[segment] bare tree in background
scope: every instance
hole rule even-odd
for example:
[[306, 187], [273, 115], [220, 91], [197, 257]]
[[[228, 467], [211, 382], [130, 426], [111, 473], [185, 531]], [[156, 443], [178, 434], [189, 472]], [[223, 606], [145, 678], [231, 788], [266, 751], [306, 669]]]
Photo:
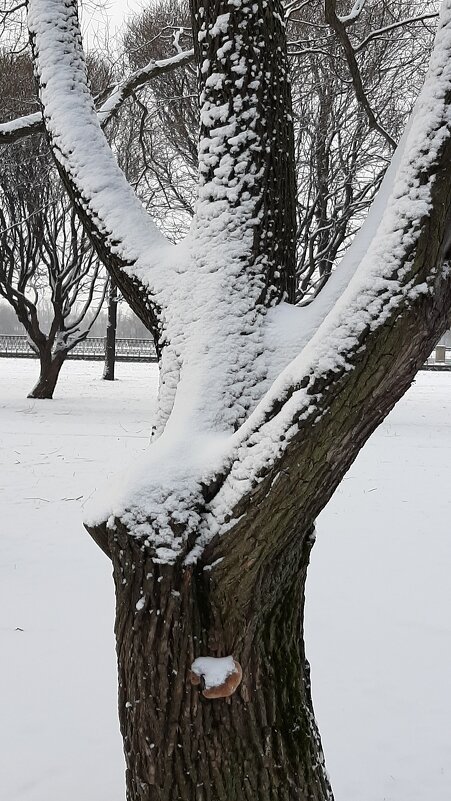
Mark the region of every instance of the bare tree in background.
[[[29, 397], [52, 399], [61, 368], [69, 352], [88, 336], [100, 313], [106, 289], [106, 277], [89, 239], [69, 202], [54, 166], [52, 156], [44, 137], [38, 134], [21, 142], [9, 144], [0, 151], [0, 294], [15, 312], [28, 337], [30, 345], [40, 359], [40, 376]], [[13, 50], [0, 52], [0, 95], [3, 101], [1, 116], [6, 121], [38, 109], [31, 61], [28, 52], [20, 52], [22, 27], [18, 18], [13, 15], [4, 19], [16, 33], [14, 40], [17, 46]], [[96, 92], [107, 86], [111, 80], [111, 71], [107, 63], [97, 56], [89, 58], [89, 71], [91, 84]]]
[[[50, 161], [46, 143], [40, 137], [10, 146], [0, 157], [0, 294], [12, 307], [25, 330], [30, 344], [40, 360], [40, 376], [29, 397], [52, 399], [61, 368], [69, 352], [80, 342], [86, 338], [102, 307], [106, 282], [99, 260], [73, 209], [66, 200], [58, 177]], [[41, 311], [45, 303], [51, 319]]]
[[411, 2], [407, 14], [405, 3], [398, 0], [386, 3], [360, 3], [358, 13], [344, 15], [342, 23], [329, 4], [329, 18], [340, 28], [341, 37], [325, 23], [321, 13], [322, 0], [310, 0], [310, 3], [289, 3], [288, 46], [292, 69], [299, 199], [298, 230], [298, 302], [307, 302], [321, 290], [355, 232], [359, 229], [383, 177], [424, 78], [431, 50], [438, 6], [436, 2]]
[[[168, 236], [176, 242], [186, 233], [193, 215], [197, 180], [197, 140], [199, 121], [197, 82], [195, 64], [187, 64], [184, 69], [172, 70], [146, 84], [128, 100], [126, 112], [121, 114], [110, 133], [120, 165], [146, 205], [152, 207], [154, 216]], [[128, 21], [123, 39], [124, 55], [123, 59], [124, 69], [138, 71], [153, 61], [171, 58], [179, 51], [189, 51], [192, 45], [189, 5], [171, 0], [157, 0]]]

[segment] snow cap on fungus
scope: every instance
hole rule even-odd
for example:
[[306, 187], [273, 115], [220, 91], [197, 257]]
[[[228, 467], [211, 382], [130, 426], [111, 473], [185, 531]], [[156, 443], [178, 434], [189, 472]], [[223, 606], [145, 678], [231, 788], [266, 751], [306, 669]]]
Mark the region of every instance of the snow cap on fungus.
[[190, 676], [191, 684], [196, 685], [201, 684], [204, 697], [211, 699], [225, 698], [231, 696], [240, 684], [242, 677], [242, 669], [240, 665], [232, 656], [218, 658], [212, 657], [200, 657], [193, 662], [191, 666]]

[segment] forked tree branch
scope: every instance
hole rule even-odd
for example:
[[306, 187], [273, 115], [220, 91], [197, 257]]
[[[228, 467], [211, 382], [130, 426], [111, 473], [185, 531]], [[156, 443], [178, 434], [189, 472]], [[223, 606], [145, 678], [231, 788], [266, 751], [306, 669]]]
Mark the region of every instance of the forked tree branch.
[[[451, 0], [445, 0], [430, 68], [393, 170], [382, 196], [383, 210], [375, 235], [357, 265], [346, 289], [336, 294], [336, 302], [298, 356], [281, 375], [239, 432], [227, 475], [210, 504], [203, 537], [193, 555], [215, 564], [216, 580], [225, 598], [231, 590], [229, 579], [238, 564], [249, 564], [249, 571], [260, 570], [268, 554], [282, 551], [302, 527], [312, 523], [329, 499], [365, 441], [403, 395], [438, 338], [449, 326], [451, 314], [451, 129]], [[219, 533], [227, 523], [226, 534], [209, 542], [214, 525]], [[281, 539], [276, 521], [283, 512], [285, 530]], [[304, 310], [300, 310], [299, 323], [301, 329]]]
[[[226, 578], [231, 562], [249, 563], [246, 575], [260, 569], [267, 556], [281, 551], [300, 528], [308, 528], [367, 438], [406, 389], [434, 341], [448, 325], [451, 302], [451, 274], [443, 265], [447, 255], [451, 214], [451, 139], [449, 130], [451, 95], [451, 0], [445, 0], [430, 70], [415, 110], [405, 149], [382, 201], [376, 234], [351, 246], [351, 269], [344, 272], [348, 286], [330, 280], [330, 308], [325, 311], [321, 295], [309, 309], [291, 309], [298, 315], [297, 356], [258, 402], [259, 375], [252, 372], [263, 343], [258, 339], [266, 317], [255, 318], [241, 232], [247, 233], [247, 208], [255, 228], [254, 201], [251, 191], [232, 188], [224, 164], [231, 138], [247, 166], [252, 152], [241, 133], [249, 134], [249, 108], [239, 122], [243, 130], [228, 126], [230, 102], [238, 97], [255, 111], [254, 95], [265, 111], [269, 90], [264, 81], [248, 88], [214, 64], [226, 62], [225, 41], [241, 49], [242, 14], [258, 14], [245, 4], [232, 14], [208, 17], [196, 34], [207, 69], [204, 115], [202, 207], [197, 236], [203, 248], [193, 261], [196, 270], [178, 270], [176, 279], [185, 290], [175, 307], [167, 294], [178, 290], [170, 272], [159, 270], [151, 253], [164, 254], [146, 216], [140, 217], [135, 200], [117, 174], [110, 155], [106, 156], [94, 106], [89, 102], [78, 37], [75, 0], [61, 4], [30, 0], [30, 27], [49, 137], [62, 171], [91, 233], [122, 273], [147, 281], [143, 290], [182, 315], [176, 342], [184, 369], [169, 375], [175, 388], [160, 444], [150, 450], [150, 466], [135, 494], [126, 495], [124, 511], [129, 528], [164, 561], [201, 558], [223, 559], [216, 571]], [[269, 48], [249, 48], [241, 69], [261, 68]], [[256, 407], [248, 416], [245, 380], [255, 389]], [[265, 34], [273, 21], [281, 37], [280, 12], [274, 6]], [[306, 315], [320, 302], [316, 324], [309, 328]], [[286, 365], [292, 353], [281, 335], [281, 350]], [[258, 199], [267, 186], [258, 179], [252, 187]], [[104, 520], [121, 513], [122, 498]], [[177, 415], [171, 416], [176, 392], [180, 401]], [[277, 525], [282, 502], [285, 526]], [[234, 287], [229, 268], [241, 279]], [[90, 529], [101, 540], [96, 521]], [[214, 533], [225, 535], [212, 544]], [[218, 438], [212, 453], [212, 433]], [[237, 254], [227, 248], [231, 239]], [[306, 339], [299, 354], [299, 340]]]
[[380, 134], [394, 151], [397, 143], [383, 127], [376, 118], [365, 92], [361, 75], [353, 47], [349, 38], [346, 28], [346, 23], [336, 14], [336, 0], [325, 0], [325, 17], [326, 21], [335, 32], [343, 47], [350, 72], [357, 100], [365, 112], [368, 119], [369, 126]]
[[[447, 262], [450, 256], [451, 205], [451, 0], [446, 0], [429, 72], [388, 184], [379, 199], [383, 211], [377, 222], [377, 234], [366, 231], [366, 251], [360, 240], [355, 246], [358, 256], [346, 288], [332, 283], [336, 298], [329, 313], [323, 311], [323, 320], [293, 362], [281, 373], [254, 411], [230, 441], [230, 449], [222, 458], [222, 468], [203, 478], [203, 509], [196, 523], [197, 539], [193, 549], [191, 537], [177, 539], [181, 551], [191, 546], [188, 562], [199, 560], [214, 568], [212, 575], [232, 616], [241, 612], [233, 607], [237, 597], [230, 582], [239, 565], [247, 565], [243, 580], [251, 593], [256, 571], [264, 569], [265, 560], [280, 555], [297, 533], [312, 524], [367, 439], [408, 387], [436, 340], [449, 325], [451, 310], [451, 274]], [[304, 319], [308, 309], [299, 309], [299, 329], [309, 328]], [[251, 602], [242, 585], [239, 592], [243, 604]], [[97, 537], [101, 538], [102, 526], [93, 527]], [[283, 529], [277, 522], [282, 515]]]

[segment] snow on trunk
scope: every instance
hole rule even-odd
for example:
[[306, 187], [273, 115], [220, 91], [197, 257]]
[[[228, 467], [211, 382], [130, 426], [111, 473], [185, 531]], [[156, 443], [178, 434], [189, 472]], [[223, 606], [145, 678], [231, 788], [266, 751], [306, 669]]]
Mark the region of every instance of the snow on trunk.
[[[91, 527], [108, 519], [111, 530], [120, 522], [154, 549], [156, 561], [171, 562], [191, 550], [190, 560], [197, 558], [213, 535], [227, 530], [232, 510], [281, 457], [305, 420], [322, 416], [322, 389], [338, 375], [351, 374], [361, 345], [422, 296], [433, 297], [433, 282], [440, 279], [444, 250], [443, 215], [433, 197], [449, 137], [451, 74], [451, 0], [445, 0], [431, 66], [409, 129], [368, 222], [342, 267], [310, 308], [290, 311], [291, 337], [268, 308], [288, 295], [294, 243], [290, 223], [284, 223], [294, 196], [291, 119], [282, 106], [289, 95], [282, 15], [278, 2], [220, 3], [214, 7], [193, 2], [196, 53], [200, 69], [201, 96], [200, 183], [195, 217], [188, 238], [178, 246], [168, 246], [127, 185], [104, 140], [86, 84], [75, 1], [62, 4], [53, 0], [29, 0], [29, 21], [47, 130], [60, 167], [80, 193], [80, 205], [128, 272], [146, 287], [159, 320], [162, 357], [157, 439], [135, 473], [97, 504], [88, 519]], [[435, 228], [426, 271], [415, 262], [431, 220]], [[269, 356], [265, 351], [265, 331], [277, 339]], [[303, 349], [268, 388], [278, 371], [292, 359], [296, 349]]]
[[[230, 437], [268, 388], [263, 332], [266, 309], [287, 292], [294, 266], [293, 140], [291, 115], [274, 116], [274, 84], [280, 94], [280, 105], [289, 95], [285, 47], [278, 48], [275, 63], [270, 59], [266, 39], [284, 44], [284, 27], [278, 3], [268, 26], [262, 3], [235, 5], [234, 10], [208, 20], [199, 9], [196, 47], [201, 67], [201, 136], [199, 146], [199, 195], [192, 227], [187, 239], [177, 247], [168, 245], [142, 207], [117, 166], [102, 133], [87, 85], [75, 0], [64, 5], [53, 0], [29, 0], [29, 24], [47, 132], [61, 170], [78, 192], [80, 208], [126, 271], [147, 288], [150, 302], [158, 315], [162, 353], [157, 434], [161, 435], [136, 475], [91, 519], [120, 518], [136, 534], [152, 541], [161, 560], [173, 559], [200, 519], [197, 509], [204, 504], [204, 486], [212, 472], [221, 472]], [[246, 37], [240, 26], [246, 18]]]
[[[444, 0], [435, 45], [426, 79], [392, 167], [381, 189], [367, 223], [343, 260], [347, 285], [343, 286], [341, 264], [325, 289], [309, 307], [289, 310], [292, 337], [283, 337], [284, 311], [275, 309], [267, 330], [289, 344], [280, 348], [279, 358], [287, 357], [296, 339], [303, 345], [301, 352], [277, 377], [269, 391], [236, 435], [232, 469], [211, 504], [212, 517], [206, 516], [204, 523], [205, 534], [192, 558], [198, 555], [206, 541], [221, 528], [230, 516], [230, 511], [251, 489], [288, 448], [303, 422], [314, 418], [321, 406], [321, 395], [315, 390], [322, 382], [329, 387], [335, 376], [352, 371], [365, 340], [421, 297], [440, 293], [440, 281], [448, 276], [447, 250], [449, 243], [450, 197], [433, 198], [439, 179], [446, 185], [449, 154], [451, 112], [451, 0]], [[436, 255], [432, 263], [421, 254], [436, 236], [437, 241], [431, 249]], [[278, 328], [274, 321], [275, 314], [280, 316], [282, 325]], [[420, 265], [416, 263], [419, 251]]]

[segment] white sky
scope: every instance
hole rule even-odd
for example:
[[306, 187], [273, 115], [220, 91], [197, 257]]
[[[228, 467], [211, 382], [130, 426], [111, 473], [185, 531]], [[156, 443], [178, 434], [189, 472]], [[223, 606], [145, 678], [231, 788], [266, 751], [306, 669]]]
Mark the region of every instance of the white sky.
[[126, 18], [131, 14], [146, 6], [146, 0], [100, 0], [103, 7], [99, 8], [95, 0], [85, 0], [81, 3], [82, 11], [82, 27], [85, 43], [88, 47], [93, 45], [96, 36], [103, 40], [107, 31], [109, 32], [109, 36], [114, 36]]
[[106, 6], [108, 10], [108, 15], [111, 19], [112, 23], [115, 27], [120, 26], [121, 23], [130, 13], [135, 12], [146, 5], [145, 0], [107, 0]]

